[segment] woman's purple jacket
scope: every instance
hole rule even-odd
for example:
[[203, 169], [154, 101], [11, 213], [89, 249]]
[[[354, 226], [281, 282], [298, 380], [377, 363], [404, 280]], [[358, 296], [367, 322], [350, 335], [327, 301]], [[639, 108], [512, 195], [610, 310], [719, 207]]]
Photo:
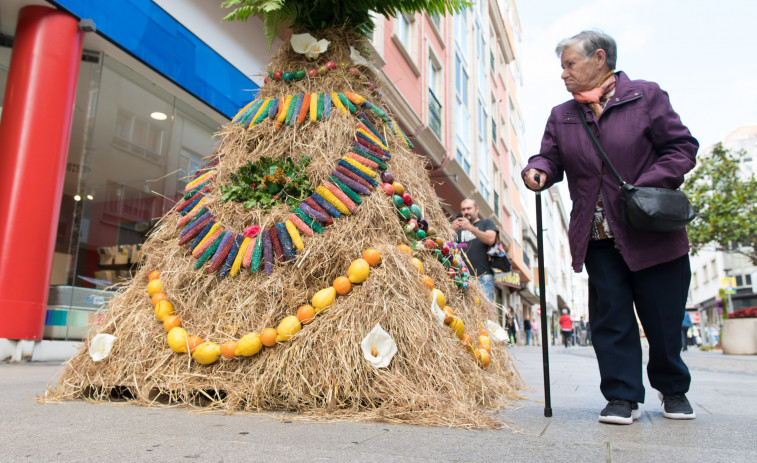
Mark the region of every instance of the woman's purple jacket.
[[573, 207], [570, 215], [569, 238], [574, 270], [580, 272], [585, 259], [597, 196], [601, 192], [607, 217], [625, 262], [633, 272], [683, 256], [690, 250], [685, 229], [668, 233], [646, 232], [625, 226], [621, 220], [622, 201], [618, 184], [604, 164], [581, 123], [578, 111], [583, 111], [590, 127], [624, 181], [639, 186], [654, 186], [675, 189], [683, 183], [684, 175], [694, 167], [698, 144], [671, 105], [667, 94], [656, 83], [639, 80], [630, 80], [624, 72], [618, 72], [615, 93], [608, 102], [598, 124], [594, 112], [587, 105], [571, 100], [553, 108], [543, 136], [540, 154], [531, 157], [520, 175], [533, 168], [546, 172], [546, 188], [561, 180], [566, 174]]

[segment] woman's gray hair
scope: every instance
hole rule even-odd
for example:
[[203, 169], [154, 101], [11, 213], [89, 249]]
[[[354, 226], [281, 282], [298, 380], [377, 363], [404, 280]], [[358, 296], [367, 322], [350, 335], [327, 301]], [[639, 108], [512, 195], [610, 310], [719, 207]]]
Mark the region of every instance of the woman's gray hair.
[[567, 48], [577, 45], [580, 50], [586, 59], [590, 58], [598, 49], [604, 50], [606, 54], [606, 64], [610, 70], [615, 70], [617, 58], [617, 48], [615, 40], [610, 36], [602, 32], [593, 30], [585, 30], [572, 37], [561, 40], [558, 44], [555, 51], [559, 58]]

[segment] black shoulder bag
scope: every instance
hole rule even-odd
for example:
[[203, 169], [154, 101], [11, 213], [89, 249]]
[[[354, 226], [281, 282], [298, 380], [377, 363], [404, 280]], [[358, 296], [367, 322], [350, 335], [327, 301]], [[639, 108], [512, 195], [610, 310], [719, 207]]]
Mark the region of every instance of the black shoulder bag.
[[603, 161], [618, 182], [624, 204], [622, 211], [622, 220], [626, 225], [640, 230], [654, 232], [669, 232], [681, 229], [694, 219], [695, 212], [691, 204], [683, 191], [654, 187], [640, 187], [629, 184], [623, 181], [597, 140], [587, 123], [583, 110], [579, 109], [579, 115], [583, 125]]

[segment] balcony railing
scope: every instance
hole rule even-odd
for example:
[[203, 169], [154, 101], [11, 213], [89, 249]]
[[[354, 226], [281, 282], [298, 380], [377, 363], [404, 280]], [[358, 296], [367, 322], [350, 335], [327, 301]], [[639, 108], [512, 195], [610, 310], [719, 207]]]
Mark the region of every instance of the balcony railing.
[[442, 137], [441, 130], [442, 122], [442, 118], [441, 114], [442, 106], [438, 99], [436, 97], [432, 89], [429, 89], [429, 126], [441, 141]]

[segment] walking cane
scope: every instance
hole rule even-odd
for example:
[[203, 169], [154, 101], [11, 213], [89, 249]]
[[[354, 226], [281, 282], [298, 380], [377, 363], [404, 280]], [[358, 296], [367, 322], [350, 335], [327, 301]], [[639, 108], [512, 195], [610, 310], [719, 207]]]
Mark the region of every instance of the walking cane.
[[[537, 233], [539, 289], [540, 295], [540, 313], [542, 341], [543, 368], [544, 380], [545, 400], [544, 417], [551, 417], [552, 413], [550, 391], [548, 345], [548, 337], [546, 310], [546, 286], [544, 266], [543, 232], [542, 217], [541, 190], [536, 190], [536, 211]], [[535, 178], [536, 184], [540, 183], [540, 176], [536, 174]]]

